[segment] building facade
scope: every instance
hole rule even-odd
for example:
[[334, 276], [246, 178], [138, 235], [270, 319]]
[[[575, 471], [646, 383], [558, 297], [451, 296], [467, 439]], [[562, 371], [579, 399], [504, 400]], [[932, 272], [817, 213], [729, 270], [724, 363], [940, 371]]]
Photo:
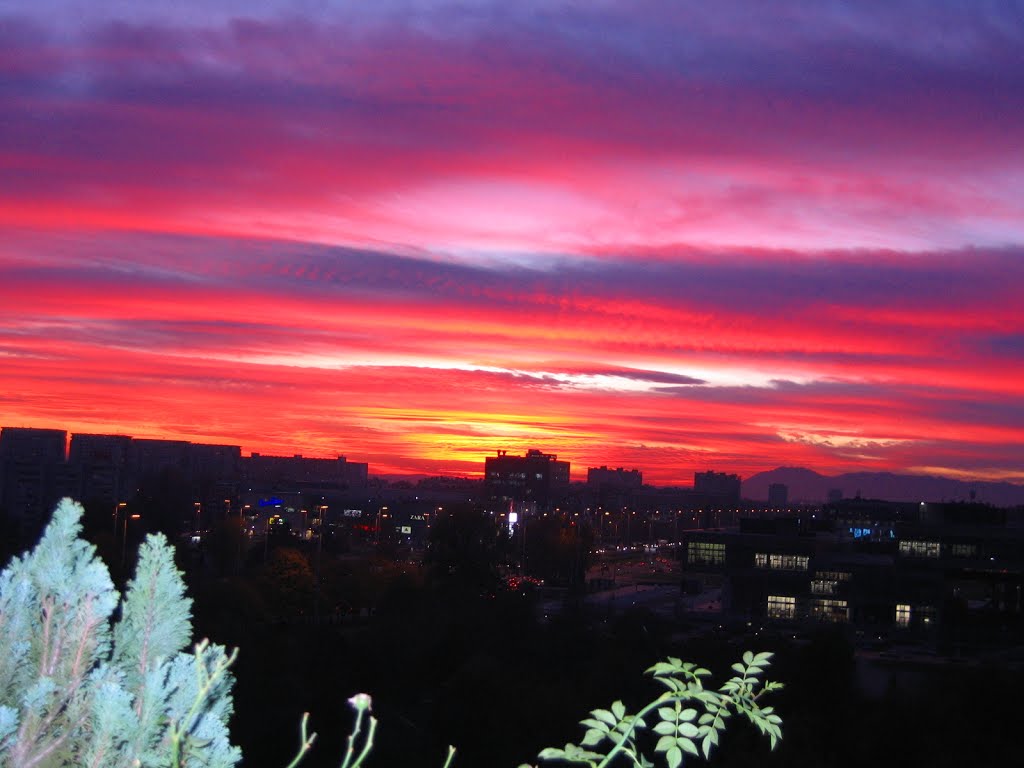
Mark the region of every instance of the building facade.
[[[734, 619], [795, 625], [820, 622], [836, 623], [894, 639], [953, 646], [989, 642], [1024, 630], [1024, 530], [1005, 515], [989, 515], [981, 505], [922, 505], [920, 513], [912, 515], [894, 505], [882, 505], [875, 516], [861, 504], [857, 510], [830, 510], [824, 519], [788, 518], [742, 521], [738, 531], [689, 531], [682, 551], [683, 567], [692, 576], [711, 575], [724, 581], [723, 610]], [[962, 515], [964, 506], [978, 507], [975, 514]]]
[[490, 503], [504, 506], [509, 504], [521, 506], [528, 511], [542, 511], [550, 509], [565, 497], [569, 489], [570, 465], [568, 461], [559, 461], [556, 455], [530, 449], [525, 456], [509, 456], [506, 451], [498, 451], [497, 455], [485, 459], [484, 491], [486, 500]]
[[695, 472], [694, 481], [694, 491], [700, 503], [707, 506], [734, 507], [739, 506], [741, 494], [741, 480], [739, 475], [713, 471]]

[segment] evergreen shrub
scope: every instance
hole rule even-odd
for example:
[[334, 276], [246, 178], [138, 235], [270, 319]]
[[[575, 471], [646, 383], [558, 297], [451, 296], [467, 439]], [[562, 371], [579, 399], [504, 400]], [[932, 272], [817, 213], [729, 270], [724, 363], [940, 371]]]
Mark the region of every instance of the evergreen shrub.
[[230, 742], [227, 724], [232, 709], [230, 665], [235, 657], [222, 647], [202, 641], [186, 652], [191, 639], [191, 603], [173, 559], [173, 549], [162, 534], [149, 535], [139, 549], [137, 570], [122, 600], [93, 546], [80, 538], [82, 507], [66, 498], [59, 505], [35, 550], [13, 560], [0, 574], [0, 764], [21, 768], [186, 766], [198, 768], [221, 768], [235, 765], [242, 755]]

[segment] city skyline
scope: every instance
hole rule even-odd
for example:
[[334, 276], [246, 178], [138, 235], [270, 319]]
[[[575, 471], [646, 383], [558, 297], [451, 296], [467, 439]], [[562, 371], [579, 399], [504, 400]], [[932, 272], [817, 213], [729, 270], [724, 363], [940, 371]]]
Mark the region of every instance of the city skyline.
[[783, 465], [823, 472], [878, 471], [1024, 483], [1024, 155], [1024, 13], [1018, 5], [892, 3], [859, 7], [745, 3], [482, 3], [466, 6], [408, 0], [342, 7], [278, 2], [148, 5], [58, 0], [48, 4], [7, 3], [0, 7], [0, 173], [0, 424], [238, 445], [245, 453], [352, 457], [387, 475], [476, 475], [488, 455], [538, 448], [586, 466], [637, 467], [653, 485], [685, 485], [704, 469], [750, 475]]

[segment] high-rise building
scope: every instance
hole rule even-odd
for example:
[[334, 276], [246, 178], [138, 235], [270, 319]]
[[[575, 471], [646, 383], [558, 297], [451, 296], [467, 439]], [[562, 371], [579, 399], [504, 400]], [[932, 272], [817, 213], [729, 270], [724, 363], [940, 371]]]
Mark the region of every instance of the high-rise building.
[[738, 475], [721, 472], [708, 471], [695, 473], [694, 490], [702, 504], [721, 506], [734, 506], [739, 504], [741, 489], [741, 481]]
[[237, 482], [240, 476], [241, 458], [241, 450], [239, 446], [195, 443], [190, 446], [189, 454], [192, 476], [198, 480], [223, 484], [233, 484]]
[[78, 496], [78, 478], [66, 464], [67, 433], [61, 430], [5, 427], [0, 432], [0, 508], [6, 513], [8, 533], [18, 548], [30, 545], [42, 529], [57, 501], [64, 495]]
[[359, 462], [349, 462], [345, 456], [338, 456], [334, 459], [322, 458], [308, 458], [301, 455], [287, 456], [273, 456], [253, 453], [241, 461], [244, 478], [249, 484], [268, 487], [331, 486], [348, 489], [365, 487], [368, 477], [368, 464]]
[[129, 463], [133, 472], [137, 478], [144, 478], [169, 472], [173, 472], [187, 479], [191, 468], [190, 455], [190, 443], [186, 441], [157, 439], [133, 439], [130, 444], [129, 455]]
[[0, 459], [39, 463], [58, 463], [66, 461], [67, 432], [62, 430], [9, 427], [3, 427], [0, 431]]
[[511, 502], [526, 505], [538, 510], [548, 509], [559, 503], [568, 491], [571, 465], [566, 461], [558, 461], [556, 455], [530, 449], [525, 456], [509, 456], [506, 451], [498, 451], [497, 455], [485, 458], [485, 476], [484, 481], [485, 495], [490, 502]]
[[131, 437], [122, 435], [76, 433], [71, 435], [68, 463], [77, 471], [81, 479], [81, 501], [112, 505], [127, 500], [130, 490], [128, 474], [128, 460]]
[[625, 470], [621, 468], [610, 469], [606, 465], [596, 468], [588, 468], [587, 485], [596, 490], [614, 490], [618, 491], [638, 489], [642, 487], [642, 474], [638, 469]]
[[780, 483], [774, 483], [769, 485], [768, 490], [768, 505], [774, 508], [785, 508], [788, 504], [788, 489], [787, 485]]

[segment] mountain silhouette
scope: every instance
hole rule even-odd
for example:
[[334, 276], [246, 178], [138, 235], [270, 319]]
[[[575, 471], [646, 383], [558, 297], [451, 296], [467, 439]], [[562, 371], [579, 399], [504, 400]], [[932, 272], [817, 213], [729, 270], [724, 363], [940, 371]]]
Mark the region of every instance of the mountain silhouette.
[[964, 481], [934, 476], [897, 474], [885, 472], [859, 472], [828, 476], [800, 467], [780, 467], [769, 471], [757, 473], [742, 482], [742, 497], [756, 501], [768, 499], [768, 485], [780, 482], [788, 487], [788, 497], [791, 502], [821, 502], [826, 500], [831, 489], [840, 490], [844, 498], [860, 497], [899, 501], [937, 502], [974, 500], [1000, 507], [1024, 505], [1024, 486], [1006, 482]]

